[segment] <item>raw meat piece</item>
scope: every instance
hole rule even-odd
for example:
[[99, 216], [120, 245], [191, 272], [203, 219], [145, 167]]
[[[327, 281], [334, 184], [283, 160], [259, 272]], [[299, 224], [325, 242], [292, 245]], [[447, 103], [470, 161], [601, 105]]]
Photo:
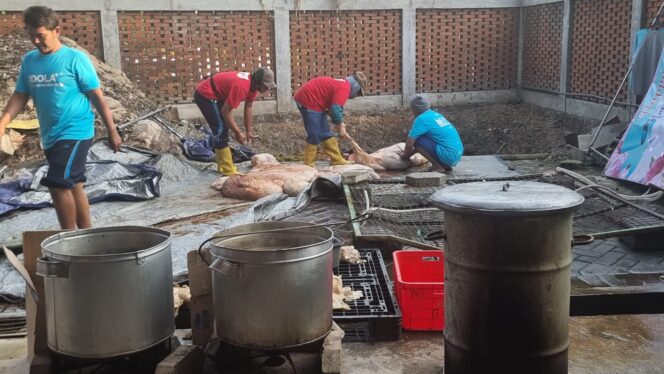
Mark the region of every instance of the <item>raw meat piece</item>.
[[401, 159], [400, 155], [405, 148], [405, 143], [398, 143], [391, 146], [380, 149], [370, 154], [366, 154], [354, 141], [353, 143], [354, 152], [349, 158], [358, 164], [366, 165], [377, 171], [386, 170], [405, 170], [412, 166], [420, 166], [428, 162], [421, 154], [415, 154], [411, 156], [409, 161]]
[[284, 193], [290, 196], [295, 196], [305, 189], [313, 179], [315, 179], [318, 173], [316, 169], [305, 165], [293, 164], [279, 164], [274, 157], [268, 154], [260, 154], [252, 157], [252, 164], [256, 165], [245, 175], [236, 175], [229, 177], [222, 177], [213, 183], [212, 187], [220, 191], [223, 196], [245, 200], [249, 200], [253, 201], [273, 193]]

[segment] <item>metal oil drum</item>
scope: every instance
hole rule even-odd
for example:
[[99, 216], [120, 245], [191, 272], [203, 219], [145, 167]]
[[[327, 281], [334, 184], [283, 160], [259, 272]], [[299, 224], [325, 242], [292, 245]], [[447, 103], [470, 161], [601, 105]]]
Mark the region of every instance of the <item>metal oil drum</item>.
[[437, 192], [430, 198], [436, 206], [444, 210], [448, 245], [445, 255], [445, 372], [450, 374], [467, 373], [568, 373], [568, 333], [572, 228], [572, 209], [583, 202], [583, 196], [563, 187], [535, 182], [478, 182], [450, 186]]

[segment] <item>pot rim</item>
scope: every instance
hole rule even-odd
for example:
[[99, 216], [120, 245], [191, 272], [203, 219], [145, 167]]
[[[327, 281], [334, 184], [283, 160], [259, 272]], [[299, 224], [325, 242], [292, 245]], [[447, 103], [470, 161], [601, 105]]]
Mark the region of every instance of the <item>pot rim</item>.
[[[271, 221], [267, 222], [257, 222], [235, 226], [219, 233], [215, 235], [230, 231], [230, 235], [243, 233], [243, 229], [248, 229], [254, 226], [267, 226], [269, 230], [271, 226], [280, 226], [285, 229], [299, 227], [303, 227], [298, 230], [308, 230], [307, 226], [311, 226], [311, 229], [315, 229], [321, 233], [320, 240], [305, 245], [291, 246], [283, 249], [261, 250], [250, 250], [234, 247], [225, 246], [224, 242], [235, 239], [236, 237], [219, 238], [211, 240], [210, 251], [213, 258], [220, 258], [235, 262], [244, 262], [246, 261], [255, 262], [254, 259], [260, 259], [262, 262], [267, 261], [276, 261], [276, 262], [305, 259], [312, 257], [318, 257], [318, 255], [323, 255], [332, 250], [332, 246], [334, 234], [332, 230], [327, 227], [315, 225], [309, 223], [289, 221]], [[308, 249], [312, 252], [302, 256], [297, 256], [301, 252], [307, 252]], [[252, 235], [262, 235], [259, 233], [247, 232], [247, 236]]]
[[[63, 232], [51, 236], [42, 241], [41, 246], [42, 255], [50, 259], [66, 262], [106, 262], [130, 260], [139, 260], [145, 258], [161, 251], [170, 246], [172, 239], [172, 234], [168, 231], [156, 228], [144, 226], [112, 226], [108, 227], [102, 227]], [[112, 232], [118, 232], [133, 233], [142, 232], [145, 234], [155, 234], [162, 237], [163, 241], [153, 246], [137, 251], [112, 254], [82, 255], [63, 254], [47, 247], [61, 241], [71, 240], [75, 240], [83, 236], [92, 235], [97, 235]]]

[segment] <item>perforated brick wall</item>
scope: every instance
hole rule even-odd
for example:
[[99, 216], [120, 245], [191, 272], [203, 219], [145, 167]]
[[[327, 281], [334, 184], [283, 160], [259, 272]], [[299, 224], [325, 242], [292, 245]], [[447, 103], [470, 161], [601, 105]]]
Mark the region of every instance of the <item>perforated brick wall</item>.
[[535, 88], [559, 91], [560, 87], [560, 76], [562, 33], [563, 2], [554, 3], [523, 8], [523, 43], [522, 87]]
[[417, 61], [416, 72], [418, 92], [440, 92], [498, 90], [515, 88], [516, 84], [518, 48], [519, 8], [512, 9], [452, 10], [418, 10], [416, 15], [417, 29]]
[[290, 13], [291, 81], [293, 92], [311, 78], [322, 75], [342, 78], [356, 70], [362, 70], [370, 82], [366, 95], [377, 95], [399, 94], [401, 90], [401, 78], [402, 74], [401, 63], [401, 12], [397, 10], [383, 10], [379, 11], [299, 11]]
[[[572, 55], [570, 86], [570, 92], [589, 94], [611, 98], [615, 93], [624, 75], [627, 71], [629, 63], [631, 16], [632, 0], [576, 0], [574, 4], [573, 14]], [[626, 100], [626, 84], [619, 96], [619, 100]]]
[[272, 14], [265, 12], [184, 12], [164, 11], [162, 12], [119, 12], [118, 17], [121, 49], [122, 69], [132, 81], [152, 99], [159, 103], [188, 103], [192, 101], [193, 91], [200, 80], [215, 72], [232, 70], [249, 71], [259, 67], [269, 67], [276, 72], [274, 62], [274, 38]]
[[[58, 13], [63, 36], [69, 37], [86, 50], [98, 58], [103, 60], [103, 41], [101, 31], [100, 12], [73, 12], [61, 11], [56, 13]], [[23, 30], [22, 12], [5, 12], [0, 14], [0, 36], [15, 31]]]

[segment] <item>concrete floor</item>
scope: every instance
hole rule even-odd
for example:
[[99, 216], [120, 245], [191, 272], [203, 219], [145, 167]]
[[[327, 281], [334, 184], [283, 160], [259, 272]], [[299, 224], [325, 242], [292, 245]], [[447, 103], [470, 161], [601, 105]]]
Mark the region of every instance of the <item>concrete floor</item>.
[[[569, 374], [575, 374], [664, 374], [664, 315], [627, 315], [615, 316], [575, 317], [570, 319]], [[342, 347], [342, 373], [351, 374], [393, 374], [400, 373], [417, 374], [444, 373], [443, 362], [444, 335], [439, 332], [404, 332], [400, 341], [371, 343], [344, 343]], [[25, 352], [25, 339], [0, 340], [0, 373], [26, 373], [21, 365]], [[314, 373], [318, 372], [316, 360], [304, 355], [295, 361], [299, 374]], [[255, 373], [291, 373], [290, 368], [285, 364], [279, 367], [262, 369]]]

